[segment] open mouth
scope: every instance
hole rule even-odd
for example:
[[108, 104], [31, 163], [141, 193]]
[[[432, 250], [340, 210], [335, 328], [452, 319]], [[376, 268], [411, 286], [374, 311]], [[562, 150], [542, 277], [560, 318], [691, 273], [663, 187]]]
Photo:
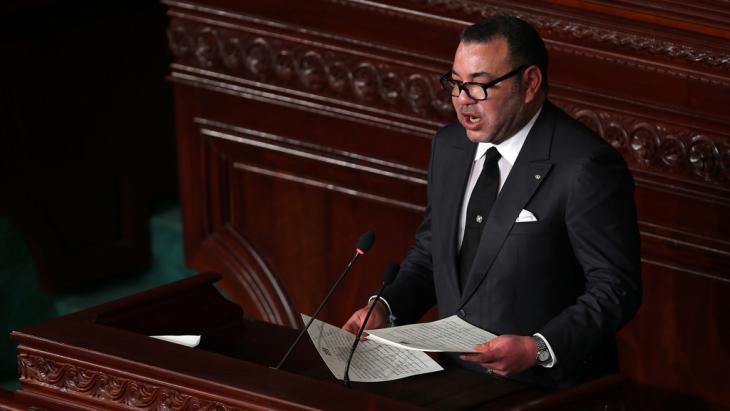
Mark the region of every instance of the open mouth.
[[478, 126], [481, 121], [481, 117], [467, 114], [463, 114], [462, 119], [463, 117], [463, 125], [467, 128], [473, 128], [477, 126]]

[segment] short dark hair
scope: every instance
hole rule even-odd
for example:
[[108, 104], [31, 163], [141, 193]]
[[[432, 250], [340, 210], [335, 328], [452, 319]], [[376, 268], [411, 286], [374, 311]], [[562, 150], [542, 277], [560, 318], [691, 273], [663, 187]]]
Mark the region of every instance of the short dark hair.
[[500, 37], [504, 38], [507, 42], [510, 50], [510, 55], [513, 65], [518, 66], [524, 64], [535, 65], [540, 69], [543, 79], [542, 89], [547, 91], [548, 82], [547, 73], [548, 57], [545, 45], [540, 35], [530, 24], [519, 18], [512, 16], [497, 15], [484, 19], [465, 28], [462, 32], [460, 37], [462, 43], [485, 43]]

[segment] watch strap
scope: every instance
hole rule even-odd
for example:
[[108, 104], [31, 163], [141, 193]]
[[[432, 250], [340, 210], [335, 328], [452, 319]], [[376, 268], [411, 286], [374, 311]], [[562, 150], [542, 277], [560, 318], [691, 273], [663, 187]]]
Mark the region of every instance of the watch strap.
[[551, 358], [550, 352], [544, 340], [538, 336], [532, 336], [535, 343], [538, 348], [538, 351], [536, 355], [536, 360], [539, 365], [543, 365], [550, 362]]

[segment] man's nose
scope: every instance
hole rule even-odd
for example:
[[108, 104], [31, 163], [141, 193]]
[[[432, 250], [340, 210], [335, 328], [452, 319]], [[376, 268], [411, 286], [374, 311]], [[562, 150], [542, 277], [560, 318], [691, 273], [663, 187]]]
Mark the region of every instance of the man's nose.
[[471, 97], [466, 91], [466, 90], [461, 89], [459, 93], [458, 97], [456, 97], [460, 104], [473, 104], [477, 101]]

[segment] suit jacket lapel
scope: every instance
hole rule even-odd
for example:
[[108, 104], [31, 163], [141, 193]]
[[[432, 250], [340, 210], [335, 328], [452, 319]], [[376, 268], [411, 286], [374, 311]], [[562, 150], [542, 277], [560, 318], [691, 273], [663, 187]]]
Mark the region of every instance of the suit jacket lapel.
[[443, 209], [449, 214], [444, 217], [448, 218], [446, 227], [451, 236], [441, 239], [449, 243], [444, 245], [448, 250], [448, 256], [451, 266], [449, 281], [453, 289], [458, 293], [460, 289], [458, 282], [458, 252], [457, 248], [458, 240], [458, 226], [464, 193], [478, 144], [469, 141], [463, 128], [460, 128], [461, 134], [458, 138], [454, 138], [449, 149], [449, 155], [455, 159], [446, 163], [450, 165], [444, 172], [444, 180], [447, 185], [442, 200], [444, 205]]
[[552, 164], [548, 162], [554, 126], [554, 107], [546, 100], [541, 113], [533, 127], [530, 131], [513, 167], [492, 208], [484, 226], [478, 251], [469, 274], [466, 286], [463, 291], [460, 306], [464, 305], [474, 294], [485, 278], [521, 210], [522, 210], [549, 172]]

